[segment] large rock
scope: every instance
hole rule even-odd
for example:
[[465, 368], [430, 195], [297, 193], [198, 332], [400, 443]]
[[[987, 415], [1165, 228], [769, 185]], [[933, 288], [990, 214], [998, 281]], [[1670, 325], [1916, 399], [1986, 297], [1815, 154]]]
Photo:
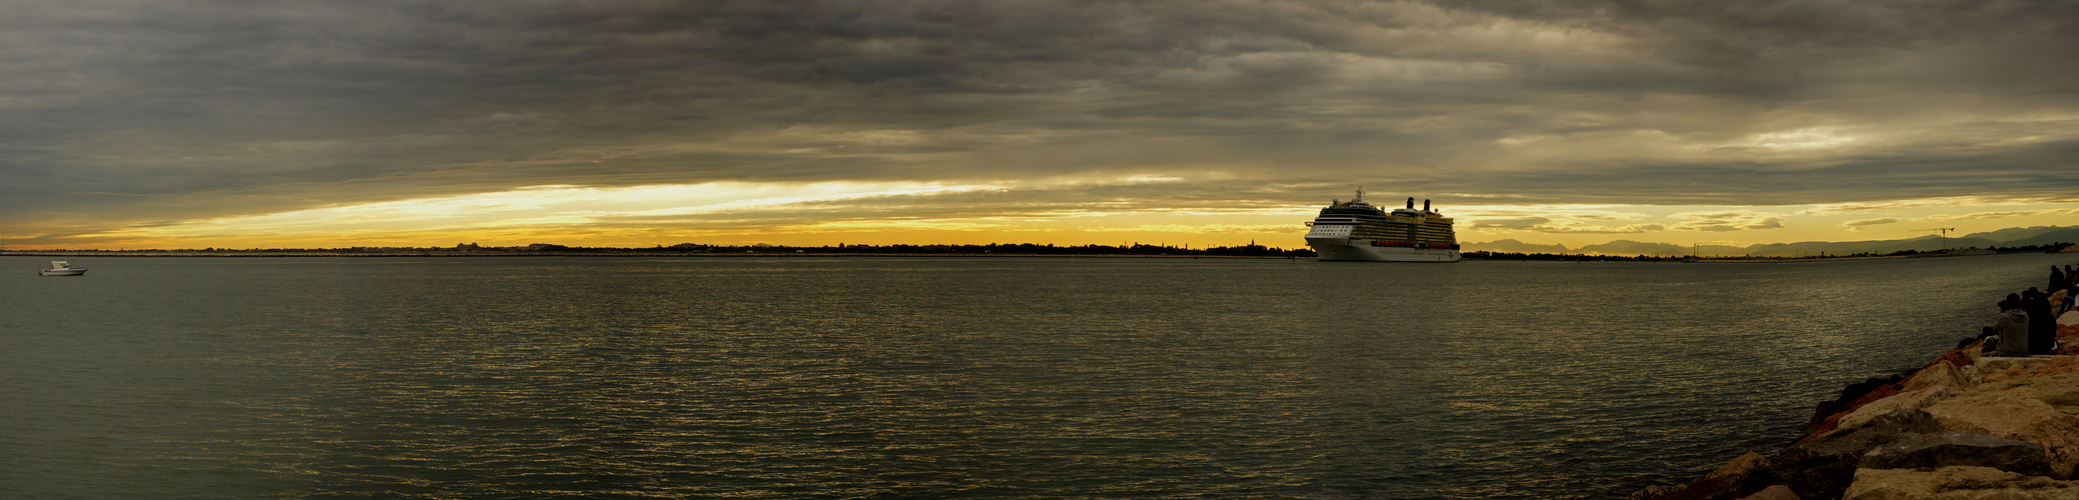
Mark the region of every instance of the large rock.
[[1739, 500], [1802, 500], [1795, 492], [1791, 492], [1787, 485], [1781, 485], [1769, 485], [1769, 488], [1765, 488], [1756, 494], [1742, 498]]
[[1926, 471], [1910, 469], [1861, 469], [1856, 471], [1853, 485], [1846, 490], [1842, 498], [1849, 500], [1905, 500], [1936, 499], [1949, 500], [2034, 499], [2079, 499], [2079, 484], [2037, 476], [2033, 477], [1987, 467], [1957, 466]]
[[[1941, 363], [1948, 363], [1955, 367], [1959, 367], [1973, 365], [1982, 355], [1982, 346], [1975, 348], [1967, 346], [1947, 352], [1914, 373], [1916, 375]], [[1976, 344], [1975, 339], [1971, 344]]]
[[1865, 469], [1932, 469], [1953, 466], [1974, 466], [1989, 467], [2031, 476], [2046, 476], [2052, 473], [2046, 449], [2039, 444], [1973, 433], [1943, 432], [1944, 433], [1907, 435], [1890, 444], [1875, 448], [1864, 455], [1858, 465]]
[[1775, 481], [1764, 484], [1784, 484], [1804, 498], [1832, 498], [1840, 496], [1851, 482], [1863, 455], [1875, 448], [1893, 443], [1905, 435], [1941, 432], [1938, 421], [1925, 411], [1907, 409], [1879, 414], [1855, 427], [1846, 427], [1805, 439], [1786, 448], [1770, 458], [1767, 470], [1770, 474], [1754, 476], [1774, 476]]
[[1854, 409], [1861, 404], [1899, 392], [1898, 384], [1906, 378], [1902, 375], [1894, 375], [1886, 378], [1872, 378], [1844, 387], [1841, 395], [1834, 400], [1819, 403], [1815, 409], [1814, 415], [1803, 428], [1801, 434], [1812, 435], [1832, 429], [1833, 422], [1828, 421]]
[[2052, 362], [2055, 358], [2050, 356], [2009, 357], [1987, 356], [1978, 359], [1974, 364], [1976, 368], [1976, 378], [1979, 383], [1988, 383], [2011, 379], [2029, 377], [2034, 370]]
[[[1929, 385], [1917, 390], [1894, 395], [1866, 404], [1836, 420], [1837, 427], [1842, 428], [1857, 427], [1880, 415], [1912, 410], [1921, 410], [1941, 401], [1948, 399], [1952, 396], [1951, 385]], [[1940, 365], [1954, 371], [1954, 367], [1945, 363]], [[1912, 379], [1907, 381], [1910, 388]]]
[[1767, 487], [1774, 479], [1772, 472], [1767, 470], [1768, 459], [1757, 453], [1749, 452], [1734, 459], [1685, 486], [1662, 492], [1653, 498], [1660, 500], [1733, 500], [1748, 496]]
[[[2033, 377], [2044, 377], [2065, 374], [2079, 374], [2079, 356], [2060, 356], [2031, 370], [2028, 374]], [[2074, 344], [2079, 344], [2076, 340]]]
[[1773, 485], [1761, 491], [1749, 496], [1741, 498], [1740, 500], [1800, 500], [1802, 499], [1786, 486], [1780, 485]]
[[2038, 444], [2048, 448], [2054, 475], [2068, 478], [2079, 465], [2079, 415], [2072, 414], [2079, 411], [2079, 374], [2060, 374], [2043, 377], [2029, 377], [1979, 385], [1958, 396], [1933, 404], [1926, 409], [1944, 431], [1980, 433]]
[[[2066, 373], [2061, 371], [2065, 360], [2079, 361], [2079, 357], [2060, 359], [2059, 361], [2042, 367], [2044, 373], [2037, 376], [2012, 380], [1977, 388], [1965, 392], [1969, 394], [1984, 394], [2025, 387], [2035, 391], [2035, 396], [2047, 404], [2058, 407], [2072, 407], [2079, 406], [2079, 373]], [[2068, 408], [2063, 411], [2071, 413], [2079, 408]], [[2071, 363], [2073, 368], [2079, 368], [2079, 363]]]
[[2000, 370], [2015, 367], [2030, 369], [2055, 360], [2056, 357], [2039, 355], [2022, 357], [1986, 356], [1981, 357], [1974, 363], [1983, 371]]
[[1965, 362], [1956, 364], [1960, 367], [1973, 365], [1986, 354], [1981, 343], [1962, 349]]
[[1757, 468], [1766, 465], [1766, 457], [1754, 452], [1748, 452], [1732, 460], [1718, 468], [1702, 476], [1701, 480], [1706, 480], [1724, 477], [1734, 477], [1746, 475]]
[[1910, 392], [1937, 386], [1947, 386], [1960, 390], [1971, 385], [1966, 380], [1959, 368], [1960, 365], [1945, 358], [1938, 360], [1915, 372], [1913, 376], [1906, 379], [1904, 383], [1903, 391]]
[[1902, 384], [1880, 385], [1855, 399], [1841, 404], [1829, 410], [1823, 403], [1815, 416], [1818, 420], [1807, 424], [1805, 431], [1806, 436], [1814, 436], [1832, 431], [1839, 428], [1839, 420], [1851, 414], [1864, 406], [1899, 394]]

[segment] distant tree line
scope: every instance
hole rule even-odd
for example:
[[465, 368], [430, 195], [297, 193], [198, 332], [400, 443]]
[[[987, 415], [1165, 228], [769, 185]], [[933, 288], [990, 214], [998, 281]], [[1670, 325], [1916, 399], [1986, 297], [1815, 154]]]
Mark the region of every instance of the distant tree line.
[[[1632, 256], [1536, 253], [1522, 253], [1479, 251], [1471, 251], [1460, 254], [1467, 259], [1501, 260], [1572, 261], [1681, 261], [1690, 256], [1661, 256], [1639, 255]], [[1927, 254], [1941, 254], [1946, 252], [1923, 252], [1915, 250], [1903, 250], [1889, 253], [1862, 252], [1847, 254], [1838, 254], [1819, 252], [1797, 257], [1778, 256], [1768, 257], [1749, 257], [1745, 258], [1786, 260], [1808, 258], [1900, 257]], [[1994, 253], [2020, 253], [2057, 252], [2073, 244], [2060, 242], [2051, 244], [2008, 247], [1993, 246], [1985, 250]]]
[[2060, 242], [2046, 245], [2030, 245], [2014, 247], [2008, 247], [1990, 246], [1989, 250], [2000, 253], [2017, 253], [2040, 252], [2056, 252], [2073, 245], [2072, 243]]
[[[217, 254], [257, 253], [402, 254], [498, 254], [521, 255], [532, 253], [572, 254], [659, 253], [772, 253], [840, 255], [847, 254], [900, 254], [937, 255], [952, 254], [1059, 255], [1161, 255], [1275, 257], [1312, 257], [1316, 254], [1309, 248], [1287, 249], [1255, 244], [1204, 248], [1190, 248], [1162, 245], [1134, 244], [1116, 246], [1098, 245], [1061, 246], [1050, 244], [920, 245], [901, 244], [885, 245], [844, 244], [819, 246], [754, 245], [734, 246], [686, 243], [648, 247], [586, 247], [539, 243], [521, 246], [495, 247], [466, 243], [450, 247], [377, 247], [232, 249], [228, 248], [124, 250], [123, 253], [192, 253], [199, 252]], [[110, 250], [37, 250], [24, 252], [117, 252]]]
[[[121, 250], [125, 253], [180, 253], [184, 252], [231, 253], [433, 254], [468, 253], [520, 255], [536, 252], [613, 254], [618, 253], [785, 253], [838, 255], [847, 254], [906, 254], [929, 255], [961, 254], [1058, 255], [1149, 255], [1273, 257], [1315, 257], [1317, 253], [1306, 247], [1290, 249], [1252, 244], [1196, 248], [1145, 244], [1060, 246], [1051, 244], [919, 245], [903, 244], [881, 245], [842, 244], [819, 246], [752, 245], [732, 246], [685, 243], [647, 247], [586, 247], [539, 243], [521, 246], [491, 247], [468, 243], [445, 247], [250, 248], [158, 249]], [[1467, 259], [1553, 261], [1679, 261], [1689, 256], [1603, 255], [1470, 251], [1460, 254]], [[1799, 257], [1751, 257], [1759, 259], [1872, 257], [1894, 257], [1944, 253], [1903, 250], [1889, 253], [1862, 252], [1849, 254], [1815, 253]], [[2060, 242], [2050, 244], [1987, 248], [1994, 253], [2057, 252], [2073, 244]], [[61, 250], [12, 250], [7, 253], [68, 252], [119, 252], [115, 250], [93, 249]]]
[[1115, 246], [1103, 245], [1084, 245], [1062, 246], [1050, 244], [1044, 245], [1025, 243], [1021, 244], [948, 245], [918, 245], [902, 244], [880, 245], [844, 244], [833, 246], [800, 247], [792, 246], [719, 246], [707, 247], [702, 251], [736, 253], [771, 252], [821, 254], [998, 254], [1021, 255], [1182, 255], [1272, 257], [1312, 257], [1316, 254], [1309, 248], [1289, 249], [1262, 246], [1257, 244], [1203, 248], [1188, 248], [1164, 245], [1132, 244]]

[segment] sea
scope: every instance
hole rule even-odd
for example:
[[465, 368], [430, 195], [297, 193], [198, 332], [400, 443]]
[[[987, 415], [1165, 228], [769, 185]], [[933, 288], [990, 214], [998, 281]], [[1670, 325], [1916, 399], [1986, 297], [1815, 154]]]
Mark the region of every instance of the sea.
[[1994, 303], [2005, 294], [2044, 284], [2050, 265], [2079, 264], [2079, 255], [2029, 254], [1783, 264], [1468, 261], [1454, 264], [1343, 263], [1303, 259], [944, 257], [59, 258], [92, 270], [83, 277], [37, 277], [50, 257], [0, 256], [0, 493], [11, 498], [1300, 498], [1345, 499], [1619, 498], [1647, 485], [1685, 482], [1749, 450], [1768, 454], [1792, 442], [1818, 402], [1835, 397], [1843, 385], [1920, 366], [1993, 321]]

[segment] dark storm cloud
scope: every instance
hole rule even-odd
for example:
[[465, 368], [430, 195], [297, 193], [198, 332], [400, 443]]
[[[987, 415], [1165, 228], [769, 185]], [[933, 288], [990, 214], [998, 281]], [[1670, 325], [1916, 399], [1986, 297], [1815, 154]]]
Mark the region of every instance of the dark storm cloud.
[[[2079, 181], [2070, 159], [2079, 149], [2079, 8], [2076, 3], [1960, 1], [1902, 3], [1782, 2], [815, 2], [397, 3], [87, 2], [11, 4], [0, 24], [0, 167], [0, 210], [10, 228], [32, 219], [164, 220], [557, 184], [601, 186], [722, 181], [1018, 179], [1065, 175], [1206, 174], [1291, 187], [1249, 199], [1310, 203], [1351, 183], [1392, 183], [1399, 192], [1471, 193], [1526, 202], [1610, 202], [1664, 204], [1791, 204], [1975, 195], [2067, 198]], [[1161, 195], [1219, 206], [1240, 196], [1201, 183], [1160, 189]]]

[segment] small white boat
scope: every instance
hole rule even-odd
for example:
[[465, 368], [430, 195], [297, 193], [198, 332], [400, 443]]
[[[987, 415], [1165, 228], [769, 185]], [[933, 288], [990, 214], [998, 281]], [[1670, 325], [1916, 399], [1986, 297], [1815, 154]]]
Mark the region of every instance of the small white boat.
[[79, 276], [84, 274], [89, 269], [81, 268], [74, 268], [70, 267], [68, 262], [64, 261], [51, 261], [51, 268], [43, 270], [38, 273], [42, 276]]

